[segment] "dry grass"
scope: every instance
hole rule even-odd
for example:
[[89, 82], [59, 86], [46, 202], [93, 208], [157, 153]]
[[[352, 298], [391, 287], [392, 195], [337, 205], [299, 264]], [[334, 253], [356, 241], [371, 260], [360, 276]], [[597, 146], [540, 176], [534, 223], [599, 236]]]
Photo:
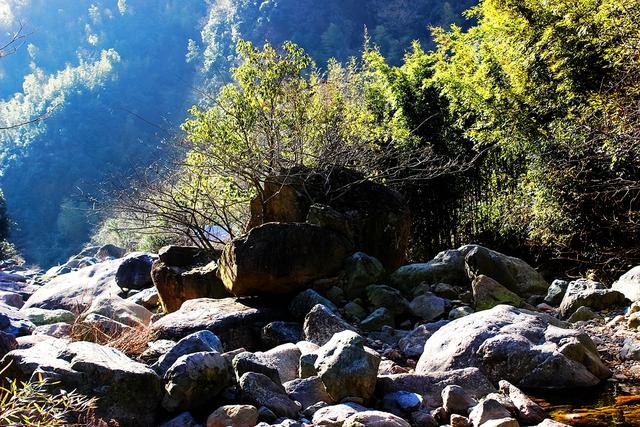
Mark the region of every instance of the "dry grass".
[[107, 330], [101, 327], [99, 323], [89, 322], [83, 322], [80, 317], [73, 323], [70, 338], [74, 341], [87, 341], [114, 348], [121, 351], [130, 357], [136, 358], [142, 354], [148, 347], [148, 343], [156, 339], [156, 334], [152, 331], [151, 326], [141, 324], [135, 327], [125, 326]]

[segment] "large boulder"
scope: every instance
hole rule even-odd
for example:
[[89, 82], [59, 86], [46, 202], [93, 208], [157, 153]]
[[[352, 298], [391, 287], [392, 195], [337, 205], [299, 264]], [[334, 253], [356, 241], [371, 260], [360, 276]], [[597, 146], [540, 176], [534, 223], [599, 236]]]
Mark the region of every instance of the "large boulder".
[[640, 301], [640, 266], [636, 266], [624, 274], [612, 285], [612, 289], [620, 292], [624, 294], [626, 298], [632, 301]]
[[504, 379], [518, 386], [536, 388], [561, 388], [594, 386], [611, 374], [600, 359], [594, 343], [585, 333], [568, 328], [567, 324], [548, 315], [536, 313], [500, 304], [492, 309], [472, 314], [453, 321], [441, 328], [429, 338], [415, 371], [422, 374], [472, 366], [480, 369], [494, 383]]
[[265, 294], [287, 294], [301, 290], [315, 280], [332, 276], [339, 272], [345, 260], [352, 252], [352, 246], [348, 239], [337, 232], [313, 225], [298, 223], [269, 223], [253, 229], [249, 233], [230, 242], [224, 249], [218, 268], [218, 274], [228, 291], [237, 296], [251, 296]]
[[356, 252], [345, 261], [344, 268], [344, 283], [343, 287], [344, 293], [347, 298], [353, 298], [362, 297], [367, 286], [378, 282], [383, 279], [386, 273], [384, 267], [381, 262], [376, 259], [361, 252]]
[[430, 285], [440, 283], [446, 283], [452, 285], [467, 285], [469, 282], [465, 272], [465, 263], [464, 256], [459, 250], [448, 250], [437, 254], [435, 258], [429, 262], [412, 264], [400, 267], [396, 271], [392, 273], [389, 279], [392, 286], [402, 290], [407, 293], [413, 293], [414, 288], [423, 283]]
[[546, 295], [549, 285], [542, 276], [542, 275], [522, 260], [517, 258], [508, 256], [477, 245], [467, 245], [458, 249], [465, 257], [465, 265], [468, 278], [473, 279], [481, 275], [488, 276], [518, 295], [525, 298], [534, 295]]
[[560, 305], [560, 313], [563, 318], [568, 318], [581, 307], [588, 307], [595, 310], [601, 310], [625, 304], [625, 295], [618, 291], [605, 288], [603, 284], [585, 279], [570, 282]]
[[490, 393], [496, 392], [496, 389], [479, 369], [472, 367], [471, 368], [457, 369], [441, 372], [383, 375], [378, 376], [375, 393], [376, 397], [381, 397], [401, 391], [415, 393], [421, 395], [425, 408], [434, 409], [443, 405], [442, 394], [446, 387], [455, 385], [464, 389], [472, 399], [478, 400]]
[[315, 352], [317, 356], [314, 366], [328, 393], [336, 402], [348, 397], [358, 397], [366, 400], [370, 398], [374, 392], [380, 357], [377, 353], [364, 347], [365, 341], [363, 337], [352, 331], [344, 331], [334, 335], [329, 341]]
[[105, 295], [101, 295], [94, 300], [84, 314], [85, 317], [93, 314], [97, 314], [132, 327], [149, 325], [151, 322], [152, 313], [142, 306], [117, 296]]
[[260, 373], [248, 372], [243, 375], [239, 380], [239, 386], [245, 399], [256, 405], [256, 407], [265, 406], [278, 416], [283, 416], [291, 418], [297, 418], [298, 412], [302, 409], [299, 404], [291, 399], [287, 394], [283, 386], [274, 382], [268, 377]]
[[233, 383], [234, 377], [229, 361], [218, 352], [196, 352], [179, 357], [164, 375], [165, 385], [165, 394], [161, 405], [169, 412], [174, 412], [178, 410], [187, 410], [196, 409], [214, 400], [217, 395]]
[[156, 255], [142, 252], [138, 252], [129, 254], [123, 258], [116, 272], [115, 280], [119, 287], [125, 289], [132, 289], [139, 290], [148, 288], [153, 286], [151, 278], [151, 268], [154, 261], [157, 257]]
[[159, 376], [148, 367], [130, 359], [118, 350], [87, 342], [72, 342], [52, 338], [23, 350], [14, 350], [6, 354], [0, 363], [0, 366], [8, 366], [3, 376], [27, 382], [36, 372], [49, 379], [55, 388], [69, 390], [76, 389], [79, 393], [98, 398], [96, 416], [105, 419], [114, 419], [122, 425], [143, 426], [154, 424], [162, 395], [162, 385]]
[[216, 262], [212, 261], [206, 265], [194, 267], [193, 266], [185, 267], [168, 265], [160, 259], [153, 264], [151, 272], [154, 284], [158, 291], [159, 298], [164, 311], [170, 313], [178, 310], [185, 301], [193, 299], [204, 298], [212, 298], [217, 299], [229, 297], [230, 295], [226, 290], [222, 282], [217, 275], [218, 270]]
[[115, 277], [118, 269], [122, 263], [122, 259], [115, 259], [83, 268], [79, 270], [57, 276], [41, 287], [27, 300], [23, 308], [34, 307], [48, 309], [63, 309], [78, 313], [85, 311], [97, 297], [117, 296], [121, 291], [120, 287], [116, 284]]
[[509, 290], [493, 279], [484, 275], [480, 275], [473, 279], [472, 286], [473, 295], [475, 306], [475, 310], [479, 311], [489, 309], [501, 304], [506, 304], [518, 307], [524, 307], [525, 303], [518, 295]]
[[354, 327], [352, 326], [338, 315], [322, 304], [316, 304], [309, 312], [305, 318], [303, 326], [304, 339], [318, 345], [323, 345], [331, 339], [334, 334], [347, 330], [354, 330]]
[[182, 356], [198, 352], [223, 352], [222, 344], [216, 335], [209, 331], [203, 330], [194, 333], [183, 338], [172, 346], [168, 351], [160, 356], [157, 361], [152, 367], [160, 376], [164, 376], [167, 370]]
[[260, 331], [267, 323], [284, 318], [286, 307], [280, 307], [257, 300], [242, 300], [234, 298], [214, 299], [203, 298], [186, 301], [179, 310], [163, 317], [153, 324], [153, 330], [157, 333], [159, 338], [176, 340], [201, 330], [209, 330], [218, 336], [227, 351], [243, 347], [249, 350], [261, 348]]
[[409, 209], [400, 194], [384, 186], [365, 179], [362, 175], [344, 168], [334, 168], [327, 173], [298, 168], [283, 171], [281, 175], [269, 177], [265, 180], [262, 198], [252, 201], [249, 229], [270, 222], [309, 222], [337, 230], [351, 239], [356, 249], [378, 259], [389, 270], [397, 269], [405, 261], [411, 222]]

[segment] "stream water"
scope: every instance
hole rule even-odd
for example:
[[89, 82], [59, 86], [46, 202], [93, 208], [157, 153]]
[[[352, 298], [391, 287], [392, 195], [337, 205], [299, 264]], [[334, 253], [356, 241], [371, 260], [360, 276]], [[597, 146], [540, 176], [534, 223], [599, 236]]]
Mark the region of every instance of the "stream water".
[[612, 426], [617, 427], [640, 426], [640, 384], [606, 383], [604, 385], [593, 388], [577, 390], [566, 390], [547, 392], [529, 392], [534, 399], [549, 412], [550, 416], [557, 421], [573, 426], [606, 427]]

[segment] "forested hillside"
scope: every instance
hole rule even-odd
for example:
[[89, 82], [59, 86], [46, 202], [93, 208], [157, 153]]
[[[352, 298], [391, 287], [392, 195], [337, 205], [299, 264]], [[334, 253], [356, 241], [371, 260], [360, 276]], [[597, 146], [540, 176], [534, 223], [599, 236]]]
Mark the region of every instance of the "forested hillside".
[[8, 203], [9, 213], [14, 223], [12, 238], [28, 259], [46, 265], [63, 259], [88, 240], [96, 217], [92, 212], [100, 184], [112, 180], [122, 181], [133, 169], [164, 159], [162, 139], [173, 138], [192, 103], [207, 103], [200, 90], [213, 91], [229, 79], [228, 68], [234, 62], [236, 42], [242, 37], [256, 42], [293, 40], [308, 50], [322, 66], [330, 56], [343, 60], [360, 52], [367, 27], [370, 38], [397, 64], [412, 40], [418, 39], [431, 46], [430, 25], [447, 25], [451, 22], [463, 22], [461, 12], [473, 2], [429, 1], [417, 6], [406, 0], [384, 1], [330, 1], [319, 5], [311, 1], [209, 1], [77, 0], [3, 0], [0, 4], [0, 28], [7, 36], [24, 24], [18, 51], [0, 60], [0, 124], [7, 126], [47, 116], [47, 120], [0, 133], [3, 172], [0, 183]]

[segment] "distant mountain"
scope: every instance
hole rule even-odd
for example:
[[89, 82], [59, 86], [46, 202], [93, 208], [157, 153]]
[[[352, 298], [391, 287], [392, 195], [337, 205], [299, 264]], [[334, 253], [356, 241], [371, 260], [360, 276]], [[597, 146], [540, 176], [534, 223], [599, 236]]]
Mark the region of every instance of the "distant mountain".
[[332, 56], [342, 60], [358, 53], [363, 44], [365, 26], [371, 38], [393, 62], [398, 62], [413, 38], [430, 45], [428, 26], [463, 22], [461, 11], [472, 5], [473, 1], [351, 0], [263, 0], [0, 0], [0, 36], [24, 24], [25, 44], [13, 55], [0, 59], [0, 126], [32, 119], [53, 109], [51, 116], [44, 122], [10, 131], [0, 131], [0, 186], [5, 194], [10, 215], [17, 225], [12, 238], [30, 261], [46, 266], [64, 259], [89, 239], [92, 227], [91, 207], [88, 197], [113, 175], [125, 175], [135, 168], [163, 158], [166, 153], [161, 139], [174, 136], [190, 105], [199, 101], [194, 88], [206, 82], [214, 86], [227, 80], [229, 66], [233, 63], [235, 42], [242, 37], [260, 43], [268, 40], [277, 44], [290, 39], [301, 45], [321, 64]]

